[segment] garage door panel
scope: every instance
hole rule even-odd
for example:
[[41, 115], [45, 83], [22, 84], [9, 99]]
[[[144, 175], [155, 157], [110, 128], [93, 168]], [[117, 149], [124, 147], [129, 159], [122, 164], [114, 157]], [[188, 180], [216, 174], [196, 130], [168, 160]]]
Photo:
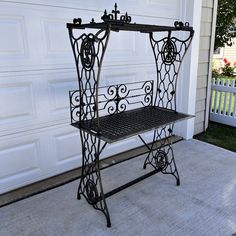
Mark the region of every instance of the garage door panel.
[[74, 132], [72, 133], [60, 134], [60, 135], [55, 137], [55, 145], [56, 145], [55, 149], [57, 153], [58, 163], [70, 160], [75, 157], [78, 158], [78, 156], [81, 156], [81, 151], [79, 147], [80, 147], [80, 137], [79, 132]]
[[18, 143], [13, 140], [4, 143], [4, 146], [2, 143], [0, 144], [1, 148], [0, 153], [0, 184], [1, 188], [0, 189], [0, 194], [6, 188], [10, 187], [13, 183], [19, 186], [22, 184], [22, 181], [31, 179], [34, 176], [42, 172], [42, 167], [40, 163], [40, 153], [39, 140], [33, 140], [28, 139], [27, 141], [18, 140]]
[[44, 50], [45, 59], [51, 58], [54, 59], [59, 56], [63, 56], [63, 57], [67, 56], [71, 56], [71, 47], [69, 43], [68, 42], [68, 33], [66, 29], [65, 31], [65, 26], [66, 22], [70, 22], [71, 20], [72, 19], [54, 18], [42, 18], [41, 21], [43, 29], [43, 35], [45, 38], [45, 46]]
[[38, 152], [37, 141], [33, 141], [35, 142], [25, 143], [18, 146], [8, 147], [5, 148], [0, 151], [0, 159], [1, 163], [0, 172], [0, 177], [1, 179], [6, 178], [13, 175], [19, 175], [23, 174], [24, 175], [33, 170], [36, 170], [40, 168], [38, 161]]
[[69, 79], [68, 80], [56, 81], [50, 81], [49, 83], [50, 91], [51, 111], [50, 111], [52, 114], [58, 117], [59, 113], [61, 113], [64, 119], [65, 116], [63, 115], [68, 114], [66, 115], [70, 114], [69, 107], [69, 95], [68, 91], [79, 88], [78, 87], [77, 84], [77, 81]]
[[7, 84], [0, 86], [0, 105], [1, 109], [0, 118], [0, 125], [4, 125], [9, 123], [18, 122], [25, 120], [32, 120], [35, 113], [34, 99], [33, 97], [32, 84], [30, 83], [22, 83], [20, 84]]
[[25, 23], [24, 18], [23, 16], [5, 15], [0, 15], [0, 33], [1, 37], [0, 42], [0, 55], [1, 57], [9, 55], [9, 56], [19, 58], [20, 56], [21, 60], [27, 53], [26, 44], [27, 46], [26, 40]]

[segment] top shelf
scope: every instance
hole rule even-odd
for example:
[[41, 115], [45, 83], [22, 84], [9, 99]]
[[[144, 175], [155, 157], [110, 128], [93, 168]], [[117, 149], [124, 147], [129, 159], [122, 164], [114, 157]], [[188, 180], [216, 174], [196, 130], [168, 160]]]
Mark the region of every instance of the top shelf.
[[169, 26], [149, 25], [145, 24], [127, 23], [120, 21], [106, 21], [108, 22], [93, 23], [85, 24], [81, 24], [67, 23], [67, 28], [70, 29], [84, 29], [88, 28], [95, 29], [108, 29], [109, 26], [112, 31], [135, 31], [145, 33], [155, 32], [170, 31], [185, 31], [192, 32], [194, 31], [192, 27], [186, 26], [181, 26], [183, 27], [177, 26], [175, 27]]
[[144, 33], [158, 32], [165, 31], [187, 31], [191, 33], [195, 32], [194, 31], [192, 27], [190, 27], [188, 22], [182, 23], [184, 22], [178, 21], [175, 22], [173, 27], [171, 26], [149, 25], [145, 24], [141, 24], [131, 23], [132, 18], [131, 17], [127, 12], [123, 15], [120, 15], [120, 11], [117, 8], [117, 4], [115, 4], [114, 9], [109, 13], [105, 10], [103, 15], [101, 18], [103, 22], [95, 22], [93, 18], [90, 23], [84, 24], [82, 24], [82, 20], [81, 18], [77, 18], [73, 19], [73, 23], [67, 23], [67, 28], [70, 29], [84, 29], [88, 28], [93, 29], [100, 29], [104, 30], [109, 29], [113, 31], [136, 31]]

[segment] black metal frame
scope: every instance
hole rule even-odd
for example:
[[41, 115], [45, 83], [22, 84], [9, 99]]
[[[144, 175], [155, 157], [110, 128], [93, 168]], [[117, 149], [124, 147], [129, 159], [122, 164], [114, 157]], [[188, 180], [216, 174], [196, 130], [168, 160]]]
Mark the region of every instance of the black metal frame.
[[[103, 212], [106, 218], [108, 228], [111, 224], [108, 208], [105, 199], [110, 196], [158, 172], [173, 175], [176, 180], [176, 185], [180, 184], [179, 176], [174, 157], [172, 145], [170, 138], [173, 134], [174, 123], [180, 120], [191, 118], [193, 116], [177, 112], [176, 107], [176, 95], [177, 79], [181, 63], [186, 52], [191, 42], [194, 33], [193, 28], [189, 26], [189, 23], [175, 22], [175, 27], [165, 26], [147, 25], [131, 23], [131, 18], [127, 13], [118, 17], [119, 12], [115, 3], [115, 10], [110, 14], [105, 10], [101, 23], [95, 23], [94, 19], [88, 24], [83, 24], [80, 18], [74, 19], [73, 24], [68, 23], [67, 26], [76, 64], [79, 86], [79, 90], [70, 92], [71, 115], [71, 124], [75, 127], [80, 129], [80, 133], [82, 148], [82, 174], [79, 185], [78, 192], [78, 199], [83, 195], [89, 204], [91, 204], [94, 208]], [[155, 58], [157, 73], [157, 78], [156, 83], [150, 81], [113, 85], [106, 87], [99, 87], [102, 64], [111, 31], [122, 31], [120, 30], [133, 31], [138, 31], [149, 34], [150, 41]], [[148, 154], [144, 162], [143, 168], [145, 169], [147, 165], [153, 166], [154, 170], [138, 178], [107, 193], [104, 193], [102, 183], [100, 171], [99, 160], [100, 155], [108, 143], [115, 142], [137, 134], [140, 139], [148, 149]], [[154, 129], [152, 143], [150, 147], [141, 135], [143, 133]], [[76, 38], [73, 30], [86, 28], [93, 30], [98, 29], [97, 33], [84, 33]], [[177, 31], [187, 32], [188, 36], [184, 39], [180, 39], [171, 34]], [[167, 33], [160, 39], [155, 39], [155, 32]], [[159, 140], [160, 144], [157, 148], [155, 143]]]

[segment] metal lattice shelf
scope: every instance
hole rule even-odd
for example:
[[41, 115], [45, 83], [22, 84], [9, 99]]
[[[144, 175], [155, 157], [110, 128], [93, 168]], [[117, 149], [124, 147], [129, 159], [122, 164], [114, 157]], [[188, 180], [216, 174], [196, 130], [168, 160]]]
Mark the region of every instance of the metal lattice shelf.
[[98, 123], [98, 119], [89, 120], [78, 122], [72, 124], [74, 127], [79, 128], [91, 133], [91, 134], [96, 135], [103, 140], [109, 143], [115, 142], [136, 135], [149, 131], [183, 120], [188, 119], [193, 117], [193, 116], [177, 112], [170, 110], [157, 107], [144, 107], [116, 114], [105, 116], [99, 118], [99, 126]]
[[[131, 17], [126, 13], [120, 16], [115, 3], [115, 9], [109, 14], [105, 9], [101, 22], [96, 23], [93, 18], [89, 24], [82, 24], [82, 20], [78, 18], [67, 24], [71, 44], [74, 56], [78, 78], [79, 90], [70, 91], [70, 100], [71, 124], [80, 130], [80, 134], [82, 150], [82, 174], [78, 190], [78, 199], [84, 196], [88, 203], [105, 215], [108, 227], [112, 226], [106, 202], [106, 198], [158, 172], [175, 176], [177, 186], [181, 184], [174, 156], [172, 145], [170, 138], [173, 134], [174, 124], [178, 121], [194, 117], [177, 111], [176, 104], [177, 79], [182, 61], [191, 43], [194, 32], [189, 23], [175, 22], [173, 26], [148, 25], [131, 23]], [[133, 83], [118, 84], [100, 88], [100, 78], [103, 60], [110, 36], [112, 31], [137, 31], [148, 35], [154, 56], [156, 68], [156, 80], [138, 81]], [[100, 155], [108, 143], [111, 143], [137, 135], [147, 148], [148, 153], [142, 167], [151, 166], [154, 170], [107, 193], [103, 191], [99, 162]], [[153, 131], [152, 143], [148, 145], [141, 133]], [[79, 35], [76, 31], [86, 29], [88, 30]], [[154, 145], [159, 142], [158, 148]]]

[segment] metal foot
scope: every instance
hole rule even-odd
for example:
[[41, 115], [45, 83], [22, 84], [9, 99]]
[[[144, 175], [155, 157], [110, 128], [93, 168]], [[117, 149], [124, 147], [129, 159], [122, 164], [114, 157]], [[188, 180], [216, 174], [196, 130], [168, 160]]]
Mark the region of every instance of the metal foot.
[[177, 179], [176, 184], [178, 186], [180, 186], [180, 181], [181, 180]]
[[111, 227], [111, 223], [110, 219], [108, 220], [107, 221], [107, 227], [110, 228]]
[[78, 189], [77, 196], [77, 200], [80, 200], [81, 198], [81, 196]]

